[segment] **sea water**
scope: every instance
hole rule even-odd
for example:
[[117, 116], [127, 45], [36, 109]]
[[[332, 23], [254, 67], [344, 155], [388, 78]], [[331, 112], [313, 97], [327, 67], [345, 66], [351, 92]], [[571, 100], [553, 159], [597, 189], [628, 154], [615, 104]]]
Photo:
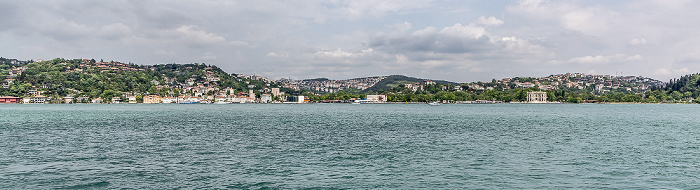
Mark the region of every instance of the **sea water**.
[[8, 105], [0, 105], [0, 189], [284, 189], [322, 188], [321, 189], [558, 189], [566, 188], [585, 189], [689, 189], [700, 188], [700, 105], [672, 105], [530, 104], [450, 105], [430, 106], [422, 104], [238, 104], [216, 105], [78, 105]]

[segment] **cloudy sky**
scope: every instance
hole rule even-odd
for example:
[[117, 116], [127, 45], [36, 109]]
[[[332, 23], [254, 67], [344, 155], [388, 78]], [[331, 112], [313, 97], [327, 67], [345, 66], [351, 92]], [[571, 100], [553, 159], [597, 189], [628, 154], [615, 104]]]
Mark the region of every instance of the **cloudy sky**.
[[337, 79], [396, 74], [461, 82], [485, 81], [516, 76], [540, 77], [558, 73], [617, 74], [645, 76], [665, 80], [700, 71], [700, 10], [700, 1], [672, 0], [640, 0], [616, 1], [598, 0], [564, 1], [526, 0], [519, 1], [459, 0], [449, 1], [363, 0], [245, 1], [223, 0], [119, 0], [109, 1], [79, 0], [0, 0], [0, 56], [20, 59], [91, 58], [143, 64], [176, 63], [206, 63], [216, 65], [231, 73], [255, 74], [275, 79], [283, 77], [297, 79], [323, 77]]

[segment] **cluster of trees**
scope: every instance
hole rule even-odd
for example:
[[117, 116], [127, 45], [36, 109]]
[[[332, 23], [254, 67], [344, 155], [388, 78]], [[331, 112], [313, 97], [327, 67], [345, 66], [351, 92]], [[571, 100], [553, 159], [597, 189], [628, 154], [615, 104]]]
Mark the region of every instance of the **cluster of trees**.
[[[0, 96], [25, 96], [29, 90], [39, 88], [45, 95], [58, 98], [70, 94], [95, 98], [100, 97], [104, 99], [120, 96], [125, 92], [147, 95], [177, 96], [183, 93], [178, 86], [190, 79], [207, 87], [232, 88], [237, 92], [245, 92], [249, 89], [259, 90], [266, 87], [276, 87], [275, 83], [269, 84], [262, 81], [239, 78], [228, 74], [216, 66], [196, 63], [190, 64], [166, 64], [146, 66], [129, 63], [125, 67], [137, 69], [136, 71], [104, 70], [95, 66], [96, 60], [90, 60], [86, 63], [83, 59], [56, 59], [40, 62], [12, 60], [0, 57], [0, 77], [5, 78], [10, 68], [27, 65], [27, 70], [15, 78], [15, 82], [7, 88], [0, 88]], [[493, 100], [506, 102], [525, 101], [527, 92], [540, 90], [536, 87], [530, 88], [518, 88], [511, 84], [507, 86], [494, 80], [489, 83], [475, 83], [483, 87], [490, 86], [494, 89], [484, 90], [470, 89], [467, 85], [440, 81], [435, 84], [423, 85], [421, 89], [414, 91], [403, 84], [410, 83], [423, 82], [423, 79], [394, 75], [381, 81], [371, 88], [361, 91], [357, 89], [347, 89], [337, 93], [327, 93], [318, 95], [310, 91], [300, 92], [281, 87], [282, 91], [292, 95], [299, 94], [309, 97], [312, 101], [362, 99], [368, 94], [386, 94], [388, 101], [401, 102], [451, 101]], [[664, 86], [658, 86], [643, 92], [630, 91], [618, 89], [602, 94], [593, 94], [594, 90], [589, 87], [581, 89], [575, 88], [563, 88], [547, 91], [548, 100], [573, 103], [589, 101], [608, 102], [687, 102], [696, 101], [700, 95], [700, 74], [691, 74], [670, 81]], [[207, 75], [219, 78], [216, 82], [207, 82]], [[535, 78], [517, 78], [522, 82], [531, 81]], [[156, 84], [167, 84], [166, 87], [156, 89]], [[87, 68], [85, 64], [94, 66]], [[213, 95], [213, 91], [206, 95]]]
[[[685, 76], [678, 79], [671, 80], [669, 84], [665, 87], [660, 87], [640, 93], [619, 89], [603, 94], [594, 94], [592, 89], [588, 88], [581, 89], [575, 88], [563, 88], [556, 90], [547, 90], [548, 101], [554, 101], [575, 103], [588, 102], [631, 102], [650, 103], [673, 102], [698, 102], [698, 96], [700, 96], [700, 74], [694, 74]], [[454, 101], [494, 100], [503, 102], [526, 101], [527, 92], [540, 90], [536, 87], [530, 88], [517, 88], [505, 90], [476, 90], [472, 89], [465, 91], [459, 91], [453, 90], [454, 85], [450, 84], [436, 84], [434, 85], [425, 85], [422, 90], [418, 90], [414, 92], [403, 85], [399, 85], [388, 90], [381, 90], [376, 93], [366, 93], [369, 94], [386, 94], [389, 102], [407, 102]], [[304, 95], [310, 96], [312, 101], [325, 100], [347, 100], [351, 98], [364, 98], [367, 94], [349, 94], [345, 92], [329, 93], [321, 95], [314, 95], [306, 92]]]
[[[187, 79], [194, 79], [194, 83], [201, 83], [206, 87], [216, 87], [221, 89], [229, 87], [239, 92], [267, 87], [266, 83], [261, 81], [237, 78], [232, 76], [215, 66], [195, 63], [191, 64], [167, 64], [146, 66], [129, 63], [124, 67], [132, 68], [137, 71], [109, 70], [104, 70], [95, 66], [96, 60], [85, 62], [81, 59], [66, 60], [59, 58], [47, 61], [26, 63], [27, 69], [15, 78], [15, 82], [7, 88], [0, 88], [0, 96], [25, 96], [30, 89], [37, 89], [44, 91], [43, 95], [58, 98], [70, 94], [95, 98], [111, 99], [113, 97], [121, 97], [124, 92], [147, 95], [176, 96], [183, 94], [179, 85], [184, 84]], [[0, 61], [0, 71], [5, 74], [11, 67], [21, 65], [10, 65]], [[216, 82], [206, 82], [207, 74], [220, 79]], [[167, 86], [159, 89], [156, 84]], [[206, 95], [211, 95], [215, 92], [211, 91]], [[166, 77], [172, 81], [165, 81]]]

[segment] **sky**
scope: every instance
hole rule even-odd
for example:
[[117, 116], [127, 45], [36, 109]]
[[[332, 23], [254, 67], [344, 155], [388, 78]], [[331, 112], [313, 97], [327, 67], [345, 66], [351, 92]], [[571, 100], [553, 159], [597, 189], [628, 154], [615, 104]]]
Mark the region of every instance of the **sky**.
[[612, 1], [602, 0], [558, 1], [536, 0], [507, 1], [477, 0], [326, 0], [280, 1], [188, 0], [121, 0], [105, 1], [83, 0], [0, 0], [0, 56], [25, 60], [64, 58], [91, 58], [148, 65], [170, 63], [205, 63], [215, 65], [230, 73], [264, 76], [273, 79], [285, 78], [300, 79], [315, 78], [344, 79], [395, 74], [457, 82], [472, 82], [513, 77], [541, 77], [561, 73], [575, 73], [646, 76], [664, 81], [700, 71], [700, 40], [700, 1], [680, 0], [628, 0]]

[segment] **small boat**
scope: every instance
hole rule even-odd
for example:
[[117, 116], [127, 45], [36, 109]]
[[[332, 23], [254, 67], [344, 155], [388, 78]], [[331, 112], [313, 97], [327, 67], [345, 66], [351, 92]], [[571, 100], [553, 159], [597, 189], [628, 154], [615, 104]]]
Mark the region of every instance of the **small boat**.
[[429, 102], [428, 105], [435, 106], [436, 106], [440, 105], [440, 103], [436, 101], [434, 102]]

